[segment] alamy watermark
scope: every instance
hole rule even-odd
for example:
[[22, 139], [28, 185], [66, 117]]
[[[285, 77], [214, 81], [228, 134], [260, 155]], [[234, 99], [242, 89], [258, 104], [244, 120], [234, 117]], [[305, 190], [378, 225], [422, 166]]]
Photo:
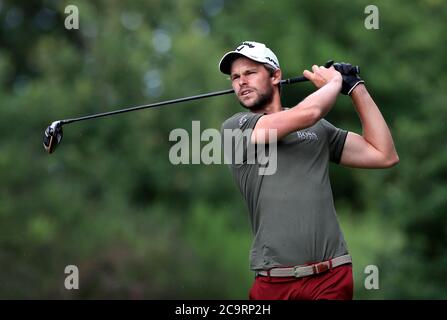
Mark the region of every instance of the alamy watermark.
[[[266, 138], [269, 143], [252, 143], [251, 140], [253, 129], [223, 129], [223, 136], [219, 130], [210, 128], [200, 131], [200, 121], [192, 121], [192, 127], [191, 134], [183, 128], [177, 128], [171, 131], [168, 140], [177, 142], [170, 148], [169, 155], [169, 159], [172, 165], [187, 164], [222, 164], [241, 165], [243, 164], [258, 165], [258, 175], [273, 175], [277, 169], [277, 129], [261, 130], [257, 131], [257, 136]], [[203, 142], [208, 142], [204, 145], [203, 146]]]
[[70, 30], [75, 29], [79, 29], [79, 10], [77, 6], [75, 5], [68, 5], [67, 7], [66, 5], [64, 12], [69, 15], [65, 18], [64, 24], [66, 29]]
[[364, 23], [365, 28], [369, 30], [374, 29], [379, 29], [379, 10], [377, 6], [373, 5], [369, 5], [365, 7], [364, 12], [364, 13], [369, 15], [365, 18]]
[[69, 275], [65, 277], [64, 285], [67, 290], [74, 290], [72, 289], [78, 290], [79, 288], [79, 270], [77, 266], [75, 265], [67, 265], [65, 268], [64, 273]]
[[379, 270], [377, 266], [373, 265], [369, 265], [365, 267], [364, 272], [364, 273], [368, 275], [365, 279], [364, 281], [364, 285], [365, 289], [370, 290], [375, 289], [373, 290], [378, 290], [379, 288]]

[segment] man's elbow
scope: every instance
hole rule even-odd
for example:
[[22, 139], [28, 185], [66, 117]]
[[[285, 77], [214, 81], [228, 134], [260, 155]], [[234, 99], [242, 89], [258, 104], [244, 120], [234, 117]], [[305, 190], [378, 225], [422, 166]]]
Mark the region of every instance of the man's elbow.
[[311, 105], [306, 108], [302, 108], [301, 118], [301, 122], [304, 128], [305, 127], [309, 127], [314, 125], [315, 124], [324, 116], [320, 108], [316, 105]]
[[384, 168], [389, 168], [393, 167], [399, 163], [400, 161], [399, 157], [397, 153], [395, 153], [391, 155], [384, 160]]

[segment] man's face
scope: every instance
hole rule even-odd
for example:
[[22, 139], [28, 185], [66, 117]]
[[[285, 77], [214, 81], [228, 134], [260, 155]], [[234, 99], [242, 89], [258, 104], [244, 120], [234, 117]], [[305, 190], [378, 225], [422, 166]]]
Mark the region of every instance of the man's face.
[[273, 90], [274, 86], [272, 83], [272, 78], [266, 68], [261, 64], [244, 57], [240, 57], [233, 61], [230, 75], [232, 83], [232, 86], [242, 106], [253, 111], [259, 110], [263, 109], [265, 105], [271, 102], [273, 98]]

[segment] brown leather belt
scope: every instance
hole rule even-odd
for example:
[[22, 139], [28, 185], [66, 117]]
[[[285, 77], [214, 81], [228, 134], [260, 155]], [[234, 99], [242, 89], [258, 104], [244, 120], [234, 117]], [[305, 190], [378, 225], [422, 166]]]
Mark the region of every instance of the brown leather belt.
[[267, 271], [265, 270], [256, 272], [256, 275], [264, 276], [277, 277], [294, 277], [298, 278], [313, 275], [322, 273], [341, 265], [352, 263], [352, 257], [348, 254], [346, 255], [340, 256], [329, 260], [314, 264], [308, 265], [303, 265], [291, 267], [279, 267], [273, 268]]

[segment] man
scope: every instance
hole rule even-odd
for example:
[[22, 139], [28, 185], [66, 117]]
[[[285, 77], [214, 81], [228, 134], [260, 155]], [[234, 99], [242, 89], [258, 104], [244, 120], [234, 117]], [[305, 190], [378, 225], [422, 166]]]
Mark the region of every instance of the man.
[[[389, 129], [377, 106], [369, 94], [362, 80], [356, 74], [350, 73], [350, 64], [337, 64], [343, 75], [332, 66], [328, 68], [314, 65], [311, 71], [305, 70], [302, 74], [315, 85], [317, 90], [289, 110], [283, 107], [280, 100], [280, 88], [281, 72], [279, 62], [275, 54], [262, 43], [247, 41], [223, 56], [219, 65], [220, 71], [231, 76], [232, 86], [240, 103], [248, 111], [235, 114], [224, 122], [222, 130], [239, 132], [232, 147], [243, 152], [242, 162], [230, 164], [232, 174], [248, 206], [250, 221], [254, 237], [250, 254], [250, 266], [256, 276], [249, 295], [250, 299], [352, 299], [353, 293], [352, 263], [335, 211], [328, 171], [330, 161], [349, 167], [366, 168], [386, 168], [395, 165], [399, 161]], [[323, 118], [329, 112], [340, 92], [350, 96], [362, 123], [363, 136], [337, 128]], [[276, 145], [277, 168], [273, 175], [261, 175], [258, 171], [260, 164], [249, 162], [249, 145], [265, 146]], [[243, 135], [248, 130], [251, 140], [240, 149]], [[266, 132], [274, 130], [276, 138]]]

